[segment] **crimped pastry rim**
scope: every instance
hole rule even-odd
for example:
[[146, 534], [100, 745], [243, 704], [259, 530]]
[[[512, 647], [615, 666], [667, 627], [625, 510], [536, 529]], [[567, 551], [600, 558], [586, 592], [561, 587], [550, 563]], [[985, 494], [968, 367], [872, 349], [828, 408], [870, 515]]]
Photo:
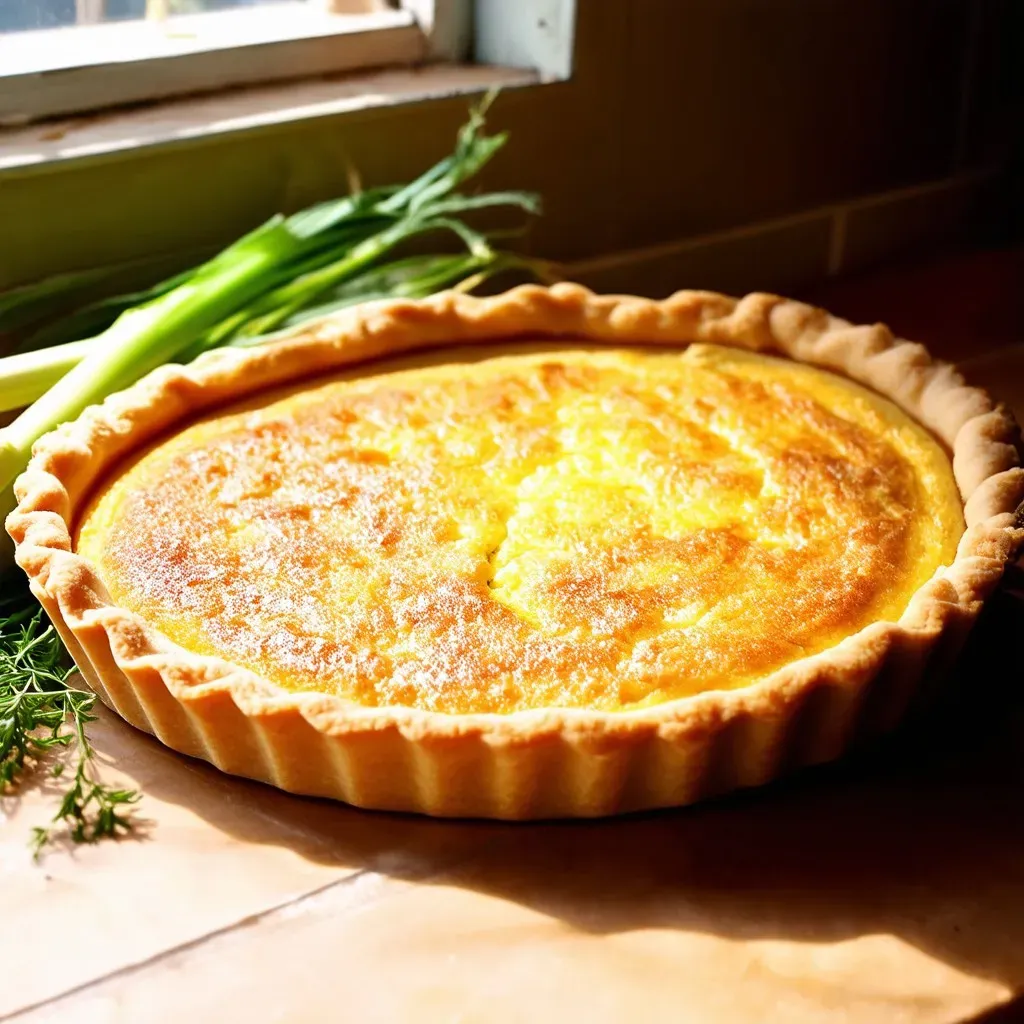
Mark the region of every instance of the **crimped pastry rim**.
[[[422, 301], [388, 301], [349, 309], [264, 348], [214, 351], [188, 366], [164, 366], [37, 442], [29, 466], [16, 482], [17, 505], [6, 524], [34, 593], [88, 663], [82, 670], [104, 697], [104, 681], [91, 666], [114, 663], [131, 686], [155, 672], [174, 699], [188, 708], [228, 698], [246, 718], [265, 721], [297, 715], [327, 738], [394, 730], [424, 749], [474, 737], [493, 747], [527, 747], [553, 738], [596, 755], [627, 751], [652, 738], [678, 744], [722, 734], [738, 718], [780, 725], [819, 690], [839, 692], [854, 703], [888, 659], [898, 656], [919, 668], [945, 632], [966, 633], [1024, 535], [1013, 515], [1024, 497], [1024, 469], [1019, 468], [1014, 419], [946, 364], [933, 361], [922, 346], [894, 338], [884, 325], [854, 326], [812, 306], [758, 292], [738, 300], [710, 292], [682, 291], [662, 301], [627, 296], [600, 296], [574, 284], [551, 287], [524, 286], [488, 299], [447, 292]], [[360, 706], [335, 695], [291, 692], [225, 660], [189, 653], [110, 599], [94, 565], [71, 550], [75, 515], [93, 484], [119, 459], [174, 423], [228, 400], [370, 360], [443, 344], [490, 343], [529, 336], [622, 344], [683, 345], [700, 340], [782, 355], [844, 374], [889, 398], [951, 449], [967, 527], [953, 562], [914, 594], [898, 623], [872, 623], [825, 652], [792, 662], [758, 682], [733, 690], [711, 690], [635, 710], [531, 709], [506, 713], [449, 714], [412, 708]], [[118, 710], [135, 724], [156, 732], [147, 716]], [[192, 753], [188, 743], [162, 736], [166, 743]], [[641, 798], [620, 809], [659, 805]], [[237, 772], [265, 779], [265, 768]], [[406, 809], [436, 811], [418, 806], [413, 794]]]

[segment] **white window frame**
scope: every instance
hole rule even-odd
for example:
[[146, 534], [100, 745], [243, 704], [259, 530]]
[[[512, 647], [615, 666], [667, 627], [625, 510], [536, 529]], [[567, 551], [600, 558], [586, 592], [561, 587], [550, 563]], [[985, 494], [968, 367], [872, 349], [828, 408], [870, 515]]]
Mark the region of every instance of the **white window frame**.
[[262, 84], [350, 72], [363, 68], [408, 67], [428, 61], [459, 61], [465, 59], [470, 45], [473, 0], [403, 0], [393, 9], [380, 0], [279, 0], [273, 4], [170, 18], [165, 21], [133, 21], [97, 24], [102, 0], [77, 0], [79, 23], [76, 27], [0, 33], [0, 125], [26, 124], [50, 118], [252, 84]]

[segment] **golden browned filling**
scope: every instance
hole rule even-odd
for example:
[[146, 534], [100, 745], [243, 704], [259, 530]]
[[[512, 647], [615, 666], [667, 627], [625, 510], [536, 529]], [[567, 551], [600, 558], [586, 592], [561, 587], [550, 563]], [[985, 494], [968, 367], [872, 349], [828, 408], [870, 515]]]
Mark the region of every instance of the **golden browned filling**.
[[113, 598], [192, 651], [231, 659], [290, 689], [335, 693], [363, 705], [402, 705], [448, 712], [503, 712], [550, 706], [620, 710], [752, 681], [798, 658], [824, 650], [873, 621], [898, 619], [913, 592], [952, 557], [964, 524], [948, 459], [928, 434], [888, 403], [851, 383], [811, 368], [706, 345], [678, 354], [573, 350], [501, 357], [330, 382], [196, 424], [146, 452], [99, 493], [79, 528], [78, 550], [97, 564]]

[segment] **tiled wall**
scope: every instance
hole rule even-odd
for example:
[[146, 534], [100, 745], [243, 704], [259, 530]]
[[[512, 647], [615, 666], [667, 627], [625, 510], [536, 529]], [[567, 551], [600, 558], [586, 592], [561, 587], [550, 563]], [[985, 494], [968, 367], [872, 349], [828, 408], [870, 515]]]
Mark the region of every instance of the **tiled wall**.
[[[1024, 63], [1024, 4], [1010, 0], [643, 0], [622, 5], [624, 49], [615, 237], [609, 254], [575, 264], [574, 274], [597, 287], [661, 294], [685, 284], [739, 291], [754, 287], [793, 290], [829, 274], [855, 272], [906, 253], [927, 251], [973, 232], [1006, 233], [1010, 217], [1009, 150], [1015, 129], [1024, 128], [1024, 113], [1014, 107], [1014, 75]], [[581, 49], [579, 75], [601, 77], [594, 53]], [[583, 30], [596, 9], [608, 6], [582, 0]]]
[[[533, 252], [566, 262], [570, 274], [603, 289], [662, 294], [679, 287], [797, 290], [830, 274], [861, 269], [915, 248], [935, 247], [983, 222], [997, 227], [1009, 221], [1008, 144], [1024, 117], [1012, 104], [1021, 65], [1024, 0], [578, 0], [576, 70], [572, 82], [505, 93], [493, 110], [493, 124], [511, 129], [511, 142], [487, 175], [490, 187], [536, 188], [544, 195], [546, 212], [525, 243]], [[59, 182], [44, 168], [0, 180], [0, 287], [59, 270], [161, 253], [174, 255], [225, 242], [279, 209], [336, 194], [345, 188], [345, 158], [355, 161], [366, 183], [406, 179], [448, 151], [467, 104], [461, 98], [287, 126], [272, 131], [89, 162], [59, 171]]]

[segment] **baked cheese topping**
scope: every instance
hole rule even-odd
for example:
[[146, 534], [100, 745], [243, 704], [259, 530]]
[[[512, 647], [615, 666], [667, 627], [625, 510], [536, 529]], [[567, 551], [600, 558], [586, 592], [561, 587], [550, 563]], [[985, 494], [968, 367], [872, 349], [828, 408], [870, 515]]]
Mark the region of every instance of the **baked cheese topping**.
[[886, 401], [845, 380], [809, 367], [713, 346], [692, 346], [683, 353], [570, 349], [466, 361], [319, 383], [202, 421], [147, 450], [103, 487], [80, 524], [76, 549], [96, 564], [113, 598], [190, 651], [227, 658], [291, 690], [333, 693], [365, 706], [399, 705], [452, 713], [513, 711], [544, 707], [626, 710], [708, 690], [744, 686], [799, 658], [823, 651], [876, 620], [897, 620], [914, 592], [953, 557], [964, 524], [948, 458], [931, 436]]

